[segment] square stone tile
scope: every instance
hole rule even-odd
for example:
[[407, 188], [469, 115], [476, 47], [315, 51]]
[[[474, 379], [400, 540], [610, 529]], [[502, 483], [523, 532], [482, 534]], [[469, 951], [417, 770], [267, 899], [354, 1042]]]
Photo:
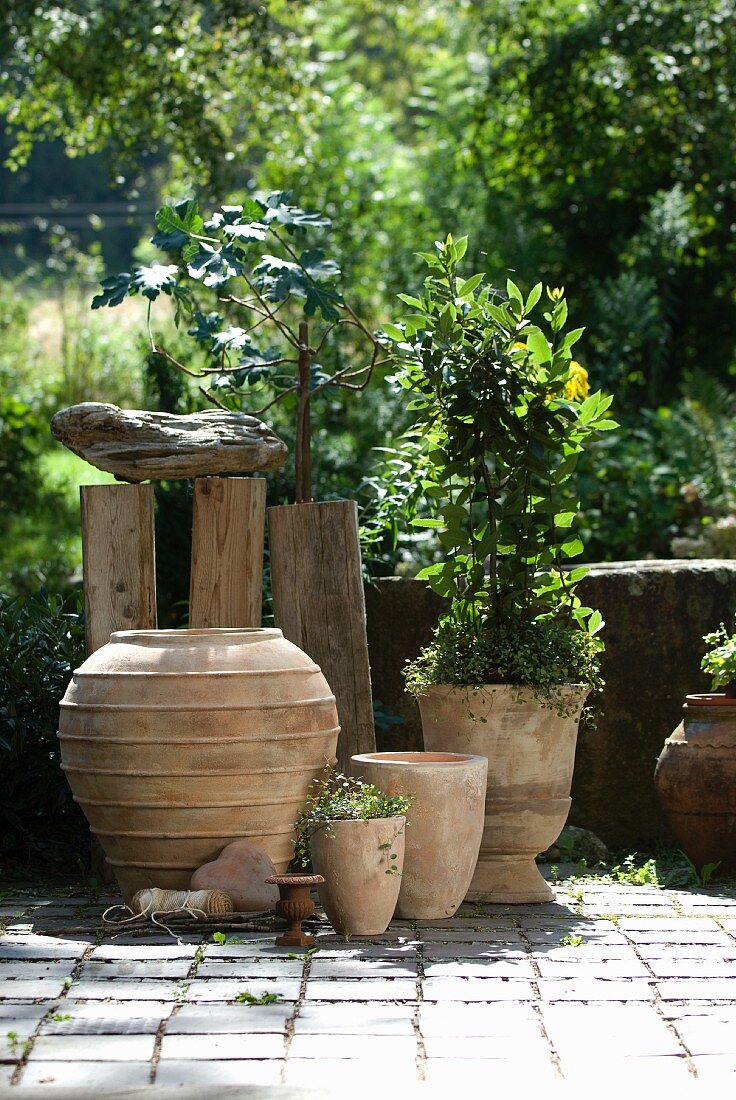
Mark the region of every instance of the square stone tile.
[[733, 1088], [733, 1083], [736, 1076], [736, 1057], [728, 1055], [699, 1055], [692, 1058], [698, 1082], [710, 1082], [714, 1084], [727, 1085]]
[[107, 942], [96, 947], [90, 957], [90, 962], [99, 962], [107, 959], [114, 962], [125, 961], [167, 961], [181, 959], [191, 962], [194, 958], [198, 949], [196, 944], [184, 943], [172, 943], [123, 945], [117, 942]]
[[374, 1036], [381, 1035], [391, 1035], [414, 1036], [413, 1004], [389, 1004], [372, 1002], [359, 1004], [347, 1002], [312, 1003], [307, 1001], [301, 1007], [295, 1023], [295, 1034], [299, 1036], [307, 1034], [332, 1036], [346, 1034]]
[[29, 1057], [31, 1061], [60, 1062], [64, 1061], [127, 1062], [138, 1062], [150, 1060], [153, 1054], [154, 1044], [154, 1034], [123, 1034], [121, 1035], [47, 1035], [39, 1037], [34, 1044]]
[[60, 1002], [58, 1011], [44, 1020], [41, 1030], [42, 1036], [69, 1035], [155, 1035], [161, 1022], [171, 1011], [173, 1005], [160, 1002], [126, 1002], [119, 1004], [96, 1001], [84, 1003], [67, 1000]]
[[684, 1014], [674, 1021], [675, 1029], [692, 1055], [716, 1055], [736, 1058], [736, 1005], [724, 1006], [710, 1006], [704, 1014]]
[[391, 1061], [414, 1062], [417, 1054], [417, 1042], [415, 1036], [386, 1034], [377, 1035], [355, 1034], [303, 1034], [295, 1034], [290, 1046], [288, 1060], [295, 1059], [341, 1060], [346, 1059], [361, 1060], [366, 1067], [372, 1067], [376, 1062]]
[[76, 964], [74, 960], [68, 959], [37, 961], [19, 960], [0, 962], [0, 981], [15, 979], [33, 980], [43, 978], [49, 978], [63, 982], [65, 978], [69, 977]]
[[[689, 1095], [689, 1086], [695, 1083], [685, 1056], [669, 1055], [671, 1056], [631, 1057], [610, 1060], [606, 1063], [605, 1070], [607, 1087], [617, 1089], [626, 1086], [632, 1089], [634, 1095], [642, 1095], [638, 1090], [645, 1086], [654, 1089], [664, 1089], [671, 1085], [686, 1089]], [[581, 1056], [576, 1062], [570, 1061], [562, 1067], [565, 1080], [570, 1086], [588, 1089], [592, 1078], [601, 1073], [601, 1063], [599, 1059], [591, 1059]]]
[[295, 960], [266, 958], [248, 959], [210, 959], [206, 957], [199, 965], [196, 974], [197, 978], [238, 979], [248, 979], [268, 981], [276, 978], [280, 979], [289, 978], [299, 982], [301, 978], [304, 964], [301, 958]]
[[538, 1026], [512, 1035], [458, 1036], [424, 1036], [424, 1046], [427, 1059], [447, 1059], [456, 1061], [517, 1058], [522, 1065], [527, 1058], [537, 1061], [551, 1060], [551, 1049]]
[[423, 982], [423, 1001], [432, 1002], [456, 1001], [463, 1002], [526, 1001], [535, 1000], [537, 995], [531, 982], [515, 979], [430, 977]]
[[120, 1061], [113, 1062], [65, 1061], [31, 1061], [24, 1068], [20, 1082], [20, 1086], [42, 1085], [96, 1089], [101, 1098], [104, 1092], [117, 1089], [147, 1086], [150, 1079], [150, 1064], [146, 1062], [136, 1062]]
[[0, 979], [0, 999], [21, 1000], [37, 1000], [42, 999], [51, 1000], [59, 997], [66, 987], [66, 975], [64, 978], [6, 979]]
[[152, 959], [139, 960], [122, 958], [117, 960], [88, 960], [83, 965], [80, 980], [87, 981], [106, 981], [112, 979], [143, 979], [147, 980], [166, 979], [173, 981], [186, 978], [192, 961], [184, 957], [177, 959], [160, 960]]
[[650, 972], [642, 962], [633, 956], [625, 961], [615, 960], [605, 960], [594, 962], [578, 958], [573, 958], [566, 961], [556, 956], [552, 961], [540, 956], [536, 961], [542, 979], [563, 979], [574, 978], [588, 981], [593, 980], [609, 981], [615, 979], [641, 978], [650, 979]]
[[416, 957], [389, 959], [380, 958], [358, 959], [326, 958], [315, 955], [312, 960], [310, 972], [310, 980], [331, 978], [342, 979], [385, 978], [416, 978], [417, 970]]
[[375, 1087], [382, 1084], [393, 1098], [396, 1094], [393, 1090], [413, 1085], [419, 1081], [414, 1059], [408, 1057], [402, 1060], [373, 1062], [368, 1069], [362, 1061], [353, 1059], [288, 1058], [285, 1069], [285, 1081], [287, 1085], [315, 1088], [349, 1089], [359, 1085], [362, 1089]]
[[256, 1085], [279, 1085], [283, 1068], [283, 1060], [269, 1060], [263, 1061], [243, 1059], [235, 1060], [193, 1060], [167, 1060], [159, 1063], [156, 1074], [156, 1084], [162, 1086], [195, 1087], [199, 1086]]
[[166, 1037], [179, 1035], [271, 1033], [282, 1035], [286, 1022], [294, 1012], [294, 1002], [286, 1002], [263, 1005], [231, 1004], [183, 1004], [167, 1022]]
[[553, 1088], [552, 1096], [561, 1088], [561, 1077], [550, 1059], [529, 1057], [521, 1061], [516, 1057], [505, 1059], [467, 1059], [457, 1060], [438, 1058], [428, 1060], [425, 1069], [426, 1079], [431, 1087], [441, 1087], [445, 1095], [455, 1095], [455, 1090], [462, 1090], [471, 1093], [478, 1089], [479, 1083], [483, 1083], [494, 1091], [503, 1090], [514, 1096], [522, 1095], [532, 1090]]
[[442, 1003], [425, 1002], [420, 1005], [419, 1023], [420, 1031], [425, 1040], [430, 1037], [445, 1039], [453, 1037], [500, 1037], [509, 1039], [521, 1035], [529, 1037], [532, 1042], [542, 1034], [539, 1019], [531, 1003], [499, 1001], [494, 1003], [463, 1003], [452, 1002]]
[[295, 1001], [299, 998], [300, 981], [263, 978], [245, 978], [229, 980], [222, 980], [214, 978], [202, 978], [198, 976], [188, 982], [188, 987], [182, 1000], [202, 1002], [207, 1001], [228, 1001], [237, 1002], [237, 998], [240, 994], [249, 993], [256, 997], [266, 994], [272, 994], [283, 1001]]
[[[660, 978], [677, 978], [681, 979], [694, 978], [705, 980], [714, 978], [723, 979], [736, 979], [736, 961], [716, 960], [701, 960], [694, 958], [652, 958], [647, 961], [655, 975]], [[736, 995], [736, 987], [733, 994]]]
[[84, 1000], [125, 1001], [142, 1001], [146, 1000], [175, 1002], [186, 998], [187, 991], [173, 982], [160, 980], [148, 981], [143, 979], [133, 980], [114, 979], [102, 980], [86, 980], [82, 978], [74, 983], [70, 993], [75, 999]]
[[493, 979], [505, 978], [534, 980], [535, 974], [531, 959], [527, 955], [510, 958], [483, 958], [452, 960], [443, 960], [431, 959], [425, 960], [424, 971], [426, 978], [444, 977], [459, 978], [479, 977]]
[[658, 981], [656, 985], [659, 996], [664, 1000], [699, 1000], [736, 1002], [736, 978], [682, 979], [673, 978]]
[[562, 1059], [563, 1071], [568, 1061], [577, 1062], [588, 1059], [611, 1062], [630, 1057], [682, 1055], [686, 1051], [651, 1003], [605, 1004], [555, 1003], [542, 1006], [542, 1016], [547, 1035]]
[[275, 1033], [237, 1034], [167, 1034], [163, 1038], [161, 1048], [161, 1059], [188, 1060], [202, 1060], [221, 1061], [235, 1059], [279, 1059], [284, 1057], [284, 1035]]
[[70, 960], [70, 969], [77, 960], [82, 956], [88, 945], [84, 944], [47, 943], [44, 937], [24, 937], [11, 940], [3, 936], [0, 940], [0, 960], [25, 960], [30, 963], [41, 963], [45, 960]]
[[539, 995], [544, 1002], [565, 1001], [653, 1001], [655, 996], [653, 983], [640, 978], [626, 979], [610, 979], [597, 978], [586, 979], [585, 974], [564, 979], [543, 978], [538, 981]]
[[306, 1000], [313, 1001], [412, 1001], [416, 1000], [416, 981], [401, 978], [391, 979], [372, 978], [361, 980], [309, 980], [307, 985]]

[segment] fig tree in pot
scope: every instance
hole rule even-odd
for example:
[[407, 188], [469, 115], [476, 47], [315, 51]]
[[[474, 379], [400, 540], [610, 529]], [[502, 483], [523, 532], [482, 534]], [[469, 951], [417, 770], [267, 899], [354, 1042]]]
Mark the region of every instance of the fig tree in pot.
[[598, 611], [582, 606], [575, 587], [587, 571], [569, 565], [584, 549], [576, 530], [578, 506], [569, 482], [582, 449], [600, 432], [616, 427], [608, 412], [612, 398], [588, 392], [587, 373], [571, 356], [582, 329], [565, 332], [568, 308], [562, 289], [547, 290], [547, 307], [541, 305], [542, 284], [535, 285], [526, 298], [511, 279], [503, 294], [489, 286], [483, 273], [461, 279], [457, 270], [468, 240], [447, 238], [433, 253], [421, 253], [430, 268], [420, 297], [401, 296], [411, 311], [399, 324], [385, 326], [399, 364], [396, 381], [409, 393], [424, 443], [423, 486], [433, 514], [413, 522], [436, 529], [443, 556], [418, 574], [451, 603], [431, 643], [406, 670], [407, 689], [419, 699], [426, 750], [487, 755], [489, 762], [485, 828], [478, 864], [468, 897], [508, 902], [543, 902], [553, 895], [536, 868], [535, 855], [555, 841], [567, 817], [578, 722], [587, 694], [601, 684], [598, 661], [602, 618]]
[[399, 895], [404, 857], [404, 832], [410, 799], [403, 796], [389, 796], [371, 784], [339, 774], [329, 773], [314, 782], [312, 790], [295, 823], [296, 840], [294, 862], [297, 868], [308, 868], [311, 862], [314, 872], [325, 879], [318, 889], [320, 900], [333, 927], [343, 936], [380, 935], [385, 931], [394, 913]]
[[683, 721], [665, 742], [655, 770], [655, 785], [665, 815], [683, 850], [699, 872], [703, 870], [736, 873], [736, 633], [730, 634], [722, 623], [717, 630], [704, 636], [707, 648], [700, 668], [712, 677], [712, 693], [688, 695], [683, 706]]

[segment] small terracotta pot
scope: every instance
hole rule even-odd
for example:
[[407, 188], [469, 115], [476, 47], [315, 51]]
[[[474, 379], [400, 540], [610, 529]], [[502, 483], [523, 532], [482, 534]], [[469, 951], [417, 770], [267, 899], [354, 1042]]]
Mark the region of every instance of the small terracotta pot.
[[585, 685], [563, 685], [564, 696], [575, 707], [572, 717], [559, 717], [556, 712], [536, 699], [531, 687], [504, 685], [485, 685], [477, 688], [435, 684], [418, 697], [425, 747], [429, 751], [473, 752], [488, 758], [488, 777], [483, 836], [477, 865], [467, 898], [502, 903], [533, 903], [551, 901], [555, 895], [538, 870], [534, 857], [557, 840], [571, 807], [570, 793], [579, 718], [588, 689]]
[[404, 795], [413, 799], [407, 815], [405, 864], [396, 912], [399, 918], [431, 920], [447, 918], [453, 915], [465, 897], [475, 870], [484, 826], [486, 785], [488, 762], [485, 757], [447, 752], [385, 752], [358, 755], [351, 757], [351, 771], [390, 795]]
[[341, 820], [329, 822], [314, 832], [311, 841], [313, 871], [325, 879], [318, 887], [318, 895], [333, 929], [345, 936], [366, 936], [383, 934], [388, 926], [394, 913], [401, 884], [401, 873], [404, 861], [406, 817], [402, 816], [367, 820]]
[[688, 695], [683, 710], [683, 721], [665, 742], [656, 767], [654, 778], [657, 793], [668, 822], [683, 850], [698, 870], [710, 863], [719, 863], [719, 872], [736, 873], [736, 700], [723, 694]]

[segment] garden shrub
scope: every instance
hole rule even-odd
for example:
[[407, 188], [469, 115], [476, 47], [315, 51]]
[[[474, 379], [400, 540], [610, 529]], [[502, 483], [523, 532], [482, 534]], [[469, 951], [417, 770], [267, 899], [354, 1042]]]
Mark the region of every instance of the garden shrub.
[[87, 831], [60, 766], [60, 753], [57, 737], [59, 705], [74, 669], [84, 658], [84, 629], [80, 609], [71, 607], [58, 595], [49, 595], [43, 588], [33, 596], [13, 599], [0, 592], [0, 680], [4, 686], [0, 702], [0, 820], [2, 827], [0, 850], [4, 858], [25, 856], [36, 850], [48, 856], [58, 856], [65, 843], [73, 842], [76, 850]]

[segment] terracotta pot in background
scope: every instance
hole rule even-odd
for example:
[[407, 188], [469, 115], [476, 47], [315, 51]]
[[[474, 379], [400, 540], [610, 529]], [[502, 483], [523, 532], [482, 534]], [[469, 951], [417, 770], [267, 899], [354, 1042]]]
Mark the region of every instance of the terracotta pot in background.
[[293, 854], [293, 822], [312, 781], [335, 756], [338, 728], [334, 697], [318, 666], [276, 629], [118, 631], [75, 672], [61, 705], [60, 732], [63, 766], [73, 792], [104, 849], [127, 901], [140, 887], [187, 888], [193, 871], [216, 858], [225, 846], [244, 837], [264, 849], [278, 871], [285, 871]]
[[465, 897], [475, 870], [484, 824], [487, 759], [475, 755], [433, 751], [429, 752], [390, 752], [355, 755], [351, 760], [351, 774], [361, 777], [389, 795], [407, 795], [413, 800], [407, 814], [406, 852], [396, 915], [404, 919], [442, 919], [452, 916]]
[[584, 685], [564, 685], [565, 696], [576, 707], [572, 717], [560, 718], [555, 711], [536, 700], [531, 688], [489, 684], [478, 688], [434, 685], [418, 697], [425, 747], [428, 751], [466, 752], [488, 757], [488, 775], [484, 828], [476, 870], [467, 895], [469, 899], [505, 903], [532, 903], [549, 901], [555, 896], [538, 870], [534, 858], [556, 840], [565, 823], [571, 805], [570, 792], [579, 719], [588, 690]]
[[311, 843], [313, 871], [326, 879], [318, 888], [320, 900], [335, 931], [344, 936], [380, 935], [387, 929], [395, 910], [401, 884], [401, 873], [404, 862], [406, 818], [397, 817], [362, 820], [340, 820], [327, 823], [312, 835]]
[[683, 710], [683, 721], [665, 742], [657, 763], [654, 777], [657, 793], [668, 822], [684, 852], [699, 871], [707, 864], [719, 863], [718, 872], [736, 873], [736, 700], [724, 694], [688, 695]]

